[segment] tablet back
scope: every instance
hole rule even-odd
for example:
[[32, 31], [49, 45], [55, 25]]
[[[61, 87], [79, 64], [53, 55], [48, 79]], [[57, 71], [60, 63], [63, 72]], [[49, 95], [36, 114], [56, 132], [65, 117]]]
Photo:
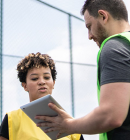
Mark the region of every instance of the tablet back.
[[[56, 116], [57, 116], [57, 113], [48, 107], [48, 103], [52, 102], [53, 103], [58, 107], [62, 109], [63, 109], [56, 101], [51, 95], [47, 95], [31, 102], [20, 107], [25, 114], [35, 123], [43, 122], [43, 121], [35, 119], [35, 116], [38, 115]], [[57, 133], [58, 135], [58, 131], [52, 131], [54, 132], [45, 133], [53, 140], [57, 139], [56, 138]], [[48, 127], [39, 127], [43, 130], [44, 130]], [[68, 134], [64, 134], [59, 138], [66, 136]]]

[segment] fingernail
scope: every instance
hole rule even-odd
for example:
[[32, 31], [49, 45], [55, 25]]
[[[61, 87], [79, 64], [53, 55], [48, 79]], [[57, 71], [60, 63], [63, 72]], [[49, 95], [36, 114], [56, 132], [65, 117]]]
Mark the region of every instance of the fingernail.
[[41, 124], [37, 124], [35, 125], [39, 127], [40, 125]]

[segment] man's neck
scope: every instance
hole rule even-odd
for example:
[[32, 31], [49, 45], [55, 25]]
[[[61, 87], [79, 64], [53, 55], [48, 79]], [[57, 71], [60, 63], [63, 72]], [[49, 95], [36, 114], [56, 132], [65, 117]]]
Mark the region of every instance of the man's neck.
[[110, 31], [107, 32], [109, 32], [109, 36], [116, 34], [118, 34], [124, 32], [130, 31], [130, 27], [129, 23], [123, 20], [121, 21], [116, 21], [109, 25], [111, 26], [109, 26], [110, 28], [109, 27]]

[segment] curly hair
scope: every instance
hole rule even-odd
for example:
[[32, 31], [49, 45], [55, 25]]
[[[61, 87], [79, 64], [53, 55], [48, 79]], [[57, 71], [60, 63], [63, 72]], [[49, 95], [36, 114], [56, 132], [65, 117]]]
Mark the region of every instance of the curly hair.
[[49, 67], [51, 71], [52, 77], [55, 82], [56, 78], [57, 72], [56, 70], [54, 60], [47, 54], [42, 54], [38, 52], [39, 53], [33, 54], [35, 53], [32, 53], [28, 55], [18, 63], [17, 68], [19, 81], [21, 82], [25, 82], [26, 84], [26, 77], [29, 69], [31, 69], [35, 67], [36, 68], [40, 68], [41, 66], [45, 67]]
[[123, 1], [124, 0], [86, 0], [81, 10], [81, 14], [84, 15], [85, 11], [88, 10], [89, 14], [94, 17], [97, 18], [98, 16], [98, 10], [105, 10], [111, 14], [114, 19], [120, 20], [124, 19], [122, 20], [128, 21], [128, 13], [125, 5]]

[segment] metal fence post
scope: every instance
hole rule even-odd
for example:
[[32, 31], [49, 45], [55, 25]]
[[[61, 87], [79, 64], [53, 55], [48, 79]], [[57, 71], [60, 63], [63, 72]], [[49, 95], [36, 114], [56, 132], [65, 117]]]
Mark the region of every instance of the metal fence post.
[[74, 78], [73, 73], [73, 62], [72, 49], [72, 32], [71, 25], [72, 27], [71, 22], [71, 14], [68, 14], [69, 20], [69, 39], [70, 53], [70, 67], [71, 81], [71, 95], [72, 109], [72, 116], [74, 117], [75, 116], [74, 107], [74, 83], [73, 76]]
[[64, 13], [64, 14], [68, 15], [69, 29], [69, 40], [70, 54], [70, 68], [71, 82], [71, 95], [72, 109], [72, 116], [74, 117], [75, 116], [74, 103], [74, 83], [73, 76], [74, 78], [73, 73], [73, 63], [74, 65], [73, 61], [72, 57], [73, 59], [72, 54], [72, 38], [71, 23], [71, 19], [72, 17], [76, 19], [84, 22], [84, 20], [78, 17], [63, 10], [49, 4], [41, 0], [35, 0], [41, 3], [54, 9], [59, 11], [60, 12]]

